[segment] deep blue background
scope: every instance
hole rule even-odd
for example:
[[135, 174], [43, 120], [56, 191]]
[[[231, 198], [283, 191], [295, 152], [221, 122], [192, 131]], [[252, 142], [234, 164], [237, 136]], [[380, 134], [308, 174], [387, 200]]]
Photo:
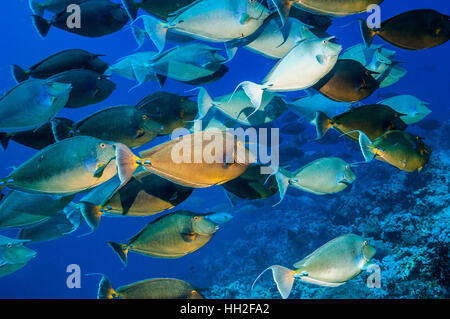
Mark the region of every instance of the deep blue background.
[[[177, 260], [154, 259], [131, 253], [126, 270], [105, 242], [111, 240], [122, 242], [136, 233], [154, 217], [142, 218], [104, 218], [98, 231], [91, 236], [80, 238], [76, 236], [88, 231], [86, 224], [76, 233], [58, 240], [30, 246], [38, 252], [37, 257], [21, 270], [0, 280], [0, 298], [95, 298], [99, 278], [82, 276], [82, 289], [67, 289], [66, 284], [66, 267], [70, 264], [79, 264], [83, 274], [102, 272], [107, 274], [115, 287], [148, 278], [159, 277], [170, 277], [184, 279], [200, 287], [204, 284], [195, 280], [196, 262], [212, 251], [221, 249], [221, 242], [233, 240], [245, 226], [236, 219], [221, 229], [209, 244], [192, 254]], [[41, 39], [32, 26], [27, 0], [14, 1], [3, 1], [0, 24], [3, 45], [0, 54], [0, 90], [4, 92], [16, 84], [8, 71], [11, 64], [28, 67], [52, 54], [67, 49], [80, 48], [95, 53], [106, 54], [105, 61], [112, 63], [124, 56], [134, 53], [136, 43], [127, 27], [115, 34], [101, 38], [91, 39], [67, 33], [53, 27], [45, 40]], [[433, 113], [428, 117], [437, 119], [448, 118], [449, 110], [448, 96], [450, 92], [449, 77], [449, 48], [447, 44], [437, 48], [415, 52], [394, 48], [397, 52], [397, 59], [405, 62], [404, 66], [409, 72], [398, 84], [376, 92], [367, 102], [376, 102], [378, 93], [412, 94], [430, 103]], [[259, 83], [275, 63], [241, 48], [235, 59], [228, 64], [230, 71], [223, 79], [206, 87], [213, 97], [231, 92], [240, 81], [249, 80]], [[109, 99], [97, 105], [73, 110], [64, 110], [58, 115], [77, 120], [105, 107], [123, 104], [133, 105], [147, 95], [159, 89], [156, 83], [147, 83], [129, 94], [128, 90], [136, 83], [115, 76], [111, 79], [117, 83], [117, 89]], [[403, 1], [386, 0], [382, 5], [383, 20], [407, 10], [419, 8], [432, 8], [450, 15], [450, 3], [446, 1], [430, 0], [426, 2], [417, 0]], [[196, 190], [190, 198], [178, 207], [200, 212], [208, 212], [210, 207], [226, 200], [220, 186], [207, 189]], [[347, 24], [357, 18], [353, 16], [336, 19], [329, 31], [347, 48], [362, 41], [357, 23]], [[19, 165], [36, 152], [11, 141], [7, 152], [0, 153], [0, 177], [7, 176], [11, 170], [7, 167]], [[164, 90], [181, 94], [192, 87], [168, 80]], [[318, 150], [324, 147], [318, 143], [306, 146], [311, 150]], [[148, 40], [142, 50], [153, 50], [152, 44]], [[14, 237], [16, 231], [1, 231], [3, 235]], [[244, 262], [246, 256], [235, 256]], [[376, 38], [374, 43], [383, 43], [381, 39]]]

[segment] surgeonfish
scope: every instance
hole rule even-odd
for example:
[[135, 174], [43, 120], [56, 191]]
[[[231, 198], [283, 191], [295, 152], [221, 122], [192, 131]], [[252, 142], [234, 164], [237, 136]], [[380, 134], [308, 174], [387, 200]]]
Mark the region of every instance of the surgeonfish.
[[273, 196], [279, 191], [275, 176], [271, 176], [266, 174], [261, 174], [262, 164], [254, 164], [249, 167], [246, 172], [237, 178], [221, 185], [228, 192], [242, 199], [248, 200], [263, 199]]
[[52, 240], [57, 239], [70, 234], [78, 229], [82, 223], [83, 219], [79, 209], [76, 204], [71, 203], [61, 211], [50, 217], [38, 223], [22, 228], [19, 232], [17, 236], [18, 239], [30, 240], [32, 243]]
[[39, 128], [21, 132], [9, 133], [0, 133], [0, 142], [3, 150], [6, 150], [8, 146], [10, 139], [18, 143], [32, 148], [38, 150], [40, 150], [56, 142], [55, 133], [59, 135], [69, 136], [71, 128], [74, 123], [72, 120], [64, 118], [58, 117], [54, 117], [51, 121], [46, 123], [39, 127]]
[[43, 0], [45, 1], [39, 0], [29, 0], [29, 6], [34, 15], [43, 16], [46, 10], [54, 13], [58, 13], [62, 11], [66, 11], [70, 5], [78, 5], [87, 0]]
[[64, 107], [69, 99], [72, 86], [69, 84], [60, 83], [51, 80], [31, 79], [18, 84], [7, 92], [7, 93], [0, 97], [0, 132], [5, 133], [10, 133], [21, 132], [36, 129], [53, 119], [58, 112]]
[[364, 21], [360, 21], [363, 38], [367, 46], [370, 46], [375, 35], [379, 35], [382, 39], [399, 48], [410, 50], [419, 50], [436, 47], [445, 43], [449, 40], [450, 34], [450, 17], [431, 9], [418, 9], [404, 12], [387, 20], [382, 22], [380, 29], [370, 29]]
[[344, 113], [350, 109], [352, 104], [347, 102], [340, 102], [334, 101], [319, 93], [314, 93], [316, 94], [306, 96], [292, 101], [286, 101], [286, 105], [289, 110], [293, 112], [301, 118], [305, 120], [311, 124], [315, 125], [316, 115], [317, 112], [321, 112], [331, 117]]
[[191, 121], [197, 116], [198, 110], [198, 104], [190, 99], [192, 96], [184, 96], [172, 93], [160, 91], [158, 91], [149, 95], [136, 104], [135, 108], [144, 114], [150, 119], [161, 125], [161, 130], [158, 136], [163, 136], [171, 134], [175, 129], [189, 126]]
[[32, 21], [35, 28], [38, 33], [42, 38], [46, 37], [51, 27], [54, 26], [62, 30], [86, 37], [100, 37], [114, 33], [122, 29], [129, 20], [127, 12], [119, 5], [109, 0], [96, 0], [94, 1], [83, 1], [78, 4], [80, 12], [82, 12], [83, 22], [79, 28], [67, 23], [72, 14], [71, 10], [64, 9], [55, 14], [51, 20], [47, 20], [41, 16], [36, 14], [32, 15]]
[[283, 299], [288, 298], [292, 288], [295, 278], [297, 278], [304, 282], [326, 287], [336, 287], [344, 284], [358, 275], [370, 265], [374, 263], [370, 262], [376, 252], [375, 248], [369, 245], [368, 241], [357, 235], [349, 233], [336, 238], [328, 242], [300, 261], [294, 264], [295, 271], [282, 266], [274, 265], [263, 271], [256, 279], [252, 286], [252, 288], [261, 275], [268, 270], [272, 270], [274, 280]]
[[93, 137], [83, 136], [70, 137], [49, 146], [40, 151], [13, 171], [7, 178], [0, 180], [0, 184], [4, 185], [12, 189], [34, 193], [61, 195], [69, 195], [90, 189], [107, 181], [118, 174], [122, 186], [131, 178], [135, 170], [139, 165], [138, 160], [125, 145], [118, 143], [106, 142]]
[[340, 59], [351, 59], [360, 62], [366, 69], [370, 71], [373, 78], [378, 81], [380, 88], [390, 86], [398, 82], [400, 79], [406, 75], [407, 71], [400, 65], [401, 63], [395, 59], [396, 52], [385, 48], [381, 45], [376, 45], [374, 44], [367, 48], [364, 44], [359, 44], [345, 50], [340, 57]]
[[264, 91], [273, 92], [284, 92], [295, 91], [310, 88], [331, 71], [338, 60], [338, 56], [343, 48], [339, 45], [329, 41], [335, 37], [331, 37], [324, 39], [305, 39], [298, 44], [276, 64], [260, 85], [247, 81], [240, 83], [236, 90], [241, 86], [251, 100], [257, 111], [261, 106]]
[[65, 107], [70, 108], [78, 108], [99, 103], [105, 100], [113, 93], [116, 88], [116, 84], [110, 80], [108, 76], [86, 69], [73, 69], [51, 76], [48, 80], [60, 83], [70, 84], [72, 89], [71, 90], [70, 95]]
[[358, 131], [363, 131], [370, 139], [375, 139], [384, 133], [390, 130], [404, 130], [408, 127], [401, 118], [402, 114], [385, 105], [376, 104], [372, 105], [366, 105], [352, 109], [342, 114], [336, 116], [331, 119], [323, 113], [317, 111], [316, 120], [317, 139], [322, 138], [331, 127], [338, 131], [354, 141], [358, 141]]
[[124, 144], [130, 148], [137, 148], [149, 142], [159, 135], [163, 129], [162, 125], [153, 120], [142, 111], [132, 106], [116, 106], [103, 109], [75, 123], [68, 129], [60, 129], [56, 131], [62, 131], [65, 136], [55, 131], [55, 135], [59, 140], [74, 136], [91, 136], [106, 141], [111, 141]]
[[290, 1], [282, 0], [270, 0], [276, 7], [280, 15], [286, 19], [289, 16], [290, 10], [293, 5], [306, 11], [318, 14], [340, 17], [366, 12], [370, 5], [380, 5], [385, 0], [342, 0], [338, 1], [334, 0], [288, 0]]
[[198, 188], [203, 188], [222, 184], [239, 176], [244, 173], [250, 164], [256, 162], [255, 155], [249, 150], [245, 146], [244, 142], [238, 139], [237, 136], [227, 132], [218, 130], [207, 130], [185, 135], [154, 147], [146, 151], [139, 152], [142, 159], [147, 162], [145, 169], [166, 179], [184, 186]]
[[229, 58], [233, 57], [239, 47], [245, 45], [245, 48], [271, 59], [280, 59], [286, 55], [298, 42], [308, 38], [317, 38], [317, 36], [302, 22], [294, 18], [289, 18], [283, 28], [280, 28], [281, 22], [278, 16], [273, 16], [268, 18], [260, 29], [246, 39], [240, 39], [235, 41], [227, 42], [226, 45]]
[[372, 142], [366, 134], [359, 132], [359, 142], [361, 150], [366, 162], [370, 162], [374, 157], [389, 164], [401, 170], [408, 172], [420, 172], [429, 160], [432, 152], [431, 147], [425, 144], [422, 138], [407, 132], [394, 130], [388, 132], [377, 138]]
[[165, 278], [157, 278], [144, 280], [120, 287], [116, 290], [114, 290], [108, 278], [104, 274], [99, 284], [97, 299], [205, 299], [195, 288], [185, 281], [177, 279]]
[[[104, 54], [94, 54], [84, 50], [78, 49], [71, 49], [69, 50], [65, 50], [52, 55], [25, 70], [17, 65], [11, 65], [11, 72], [14, 78], [18, 83], [29, 79], [30, 77], [38, 79], [46, 79], [54, 75], [73, 69], [85, 69], [94, 71], [102, 75], [108, 68], [108, 64], [99, 58]], [[66, 0], [73, 2], [72, 0]]]
[[32, 259], [38, 254], [35, 251], [23, 245], [29, 242], [28, 240], [22, 240], [9, 238], [4, 236], [0, 235], [0, 277], [8, 275], [17, 271], [22, 268]]
[[14, 227], [22, 227], [37, 223], [53, 216], [64, 209], [74, 198], [74, 195], [68, 196], [63, 196], [40, 194], [33, 194], [12, 190], [6, 195], [0, 203], [0, 229]]
[[275, 120], [283, 114], [287, 109], [286, 104], [282, 98], [275, 94], [270, 92], [264, 92], [261, 106], [257, 112], [254, 112], [254, 108], [250, 99], [242, 89], [234, 93], [219, 97], [214, 100], [210, 97], [208, 92], [203, 87], [199, 88], [198, 103], [198, 115], [196, 120], [201, 120], [206, 116], [210, 109], [218, 110], [228, 118], [239, 123], [240, 124], [249, 126], [266, 124]]
[[129, 251], [152, 257], [167, 258], [180, 258], [199, 249], [209, 242], [217, 231], [218, 227], [214, 222], [208, 219], [203, 215], [199, 215], [189, 211], [177, 211], [177, 212], [166, 214], [154, 220], [146, 226], [136, 235], [129, 239], [127, 244], [121, 244], [113, 242], [107, 242], [126, 266], [127, 262], [127, 256]]
[[332, 70], [313, 87], [324, 95], [333, 100], [340, 102], [348, 102], [353, 103], [358, 102], [370, 96], [379, 86], [379, 84], [372, 75], [374, 72], [367, 69], [359, 62], [352, 60], [339, 59]]
[[201, 43], [190, 43], [183, 45], [177, 46], [158, 54], [154, 52], [140, 52], [123, 58], [117, 63], [113, 65], [107, 70], [106, 74], [111, 74], [115, 73], [132, 80], [136, 80], [139, 86], [145, 82], [157, 80], [162, 88], [167, 78], [190, 84], [204, 84], [216, 80], [224, 75], [229, 70], [224, 64], [227, 60], [218, 53], [220, 50]]
[[431, 111], [428, 107], [429, 103], [421, 100], [414, 96], [410, 95], [400, 95], [392, 97], [383, 100], [379, 102], [379, 104], [386, 105], [390, 107], [399, 113], [406, 114], [400, 117], [407, 125], [413, 124], [419, 122], [429, 115]]
[[292, 186], [298, 189], [318, 195], [332, 194], [337, 193], [345, 189], [355, 181], [356, 177], [351, 168], [351, 165], [339, 158], [335, 157], [319, 158], [294, 172], [290, 172], [282, 168], [273, 174], [276, 176], [278, 187], [280, 194], [280, 203], [283, 199], [289, 186]]
[[[197, 39], [212, 42], [226, 42], [247, 37], [260, 28], [264, 21], [269, 15], [269, 10], [262, 4], [258, 1], [250, 0], [197, 0], [191, 4], [173, 13], [165, 22], [149, 15], [140, 16], [133, 22], [133, 26], [139, 20], [143, 20], [145, 32], [151, 39], [160, 53], [165, 48], [166, 36], [168, 30], [190, 36]], [[140, 47], [143, 42], [143, 32], [133, 28], [134, 35]]]

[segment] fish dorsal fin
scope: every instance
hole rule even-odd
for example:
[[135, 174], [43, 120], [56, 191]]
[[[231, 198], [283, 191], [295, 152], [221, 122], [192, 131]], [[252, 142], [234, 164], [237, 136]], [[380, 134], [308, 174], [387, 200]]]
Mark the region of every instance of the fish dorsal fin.
[[173, 47], [156, 55], [153, 57], [152, 58], [151, 64], [154, 65], [160, 60], [164, 57], [171, 53], [180, 47], [178, 46], [174, 46], [176, 47]]
[[151, 156], [159, 151], [165, 147], [167, 147], [167, 144], [177, 140], [173, 140], [156, 146], [151, 148], [151, 149], [143, 151], [139, 153], [140, 157], [145, 158], [151, 157]]
[[171, 18], [171, 21], [175, 20], [178, 16], [185, 12], [204, 0], [196, 0], [190, 4], [179, 9], [169, 14], [168, 17]]

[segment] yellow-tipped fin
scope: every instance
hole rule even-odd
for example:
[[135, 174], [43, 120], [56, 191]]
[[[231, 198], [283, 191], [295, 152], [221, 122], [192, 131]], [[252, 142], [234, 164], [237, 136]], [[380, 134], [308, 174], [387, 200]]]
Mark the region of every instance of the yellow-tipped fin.
[[368, 162], [372, 161], [376, 154], [376, 150], [373, 144], [369, 138], [368, 139], [367, 135], [360, 131], [358, 131], [359, 133], [359, 142], [361, 150], [366, 162]]
[[374, 36], [380, 31], [376, 31], [372, 29], [367, 26], [367, 22], [363, 19], [359, 19], [361, 32], [364, 42], [367, 48], [368, 48], [371, 46]]
[[95, 231], [99, 225], [102, 214], [100, 206], [97, 206], [90, 203], [85, 202], [81, 202], [79, 205], [81, 213], [88, 225], [91, 229], [91, 232]]
[[271, 0], [278, 12], [281, 18], [282, 23], [283, 27], [289, 16], [290, 10], [292, 6], [294, 1], [290, 0]]
[[117, 170], [119, 178], [121, 183], [118, 189], [124, 186], [132, 177], [135, 171], [140, 164], [137, 163], [139, 158], [133, 154], [129, 148], [123, 144], [119, 143], [115, 143], [115, 150]]
[[125, 244], [121, 244], [113, 242], [107, 242], [108, 244], [114, 251], [119, 257], [124, 265], [126, 266], [127, 264], [127, 255], [129, 250], [129, 246]]
[[332, 126], [333, 126], [332, 121], [327, 115], [322, 112], [318, 111], [320, 112], [316, 112], [316, 124], [317, 140], [321, 139]]
[[104, 275], [102, 275], [102, 279], [100, 281], [98, 290], [97, 299], [113, 299], [117, 298], [118, 295], [114, 289], [113, 289], [111, 284], [108, 278]]

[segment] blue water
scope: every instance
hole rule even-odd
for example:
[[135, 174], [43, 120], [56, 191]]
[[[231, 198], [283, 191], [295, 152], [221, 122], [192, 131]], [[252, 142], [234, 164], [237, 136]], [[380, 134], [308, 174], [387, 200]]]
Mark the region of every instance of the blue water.
[[[211, 284], [227, 286], [228, 282], [213, 282], [221, 268], [216, 267], [209, 273], [204, 264], [213, 255], [222, 258], [223, 271], [232, 271], [227, 268], [230, 263], [245, 264], [249, 262], [245, 250], [241, 250], [240, 254], [228, 254], [233, 243], [245, 239], [246, 225], [260, 221], [267, 224], [282, 222], [283, 214], [270, 216], [271, 206], [267, 205], [260, 208], [256, 207], [241, 220], [238, 216], [230, 223], [222, 227], [209, 244], [195, 252], [177, 260], [158, 259], [130, 253], [128, 265], [125, 269], [118, 258], [107, 245], [106, 241], [125, 242], [155, 217], [137, 218], [103, 218], [98, 230], [90, 236], [80, 238], [76, 237], [89, 231], [86, 224], [69, 236], [49, 242], [34, 244], [30, 247], [38, 252], [37, 256], [24, 268], [8, 276], [0, 278], [0, 298], [96, 298], [99, 277], [83, 275], [90, 273], [105, 273], [116, 287], [148, 278], [167, 277], [183, 279], [198, 287], [208, 288]], [[94, 53], [105, 54], [104, 60], [111, 63], [124, 56], [134, 53], [136, 42], [127, 26], [113, 35], [92, 39], [83, 37], [52, 28], [45, 40], [41, 39], [33, 28], [27, 1], [3, 1], [0, 24], [3, 45], [0, 54], [0, 90], [5, 91], [16, 84], [9, 72], [9, 66], [13, 64], [28, 67], [52, 54], [67, 49], [80, 48]], [[432, 112], [428, 118], [443, 122], [449, 118], [450, 64], [448, 43], [436, 48], [414, 52], [394, 48], [377, 37], [374, 43], [385, 43], [387, 48], [397, 51], [397, 60], [403, 61], [408, 74], [394, 85], [376, 92], [363, 103], [378, 102], [377, 93], [412, 94], [430, 103]], [[236, 57], [228, 65], [230, 71], [220, 80], [205, 86], [213, 97], [230, 93], [240, 81], [248, 80], [259, 83], [273, 66], [275, 62], [240, 48]], [[107, 100], [99, 104], [79, 109], [63, 109], [59, 115], [75, 121], [106, 107], [123, 104], [134, 105], [147, 95], [160, 89], [156, 83], [147, 83], [129, 93], [128, 90], [136, 83], [114, 75], [112, 79], [117, 85], [117, 89]], [[221, 187], [213, 187], [208, 189], [196, 189], [192, 196], [177, 208], [202, 213], [209, 212], [213, 206], [220, 204], [229, 205]], [[418, 8], [432, 8], [450, 15], [450, 3], [446, 1], [430, 0], [426, 2], [417, 0], [405, 1], [385, 0], [382, 6], [383, 20], [401, 12]], [[345, 49], [362, 41], [357, 23], [348, 24], [355, 20], [355, 16], [335, 20], [328, 32], [336, 36]], [[6, 152], [0, 152], [0, 177], [8, 176], [11, 167], [19, 165], [35, 153], [33, 149], [11, 142]], [[80, 289], [69, 289], [66, 285], [67, 274], [66, 267], [71, 264], [79, 265], [83, 274]], [[182, 94], [193, 87], [168, 79], [164, 91]], [[330, 152], [351, 154], [349, 160], [361, 160], [359, 151], [345, 149], [346, 143], [330, 146]], [[309, 143], [302, 146], [302, 151], [324, 151], [326, 144]], [[295, 208], [285, 203], [276, 208], [288, 214], [292, 211], [303, 209], [301, 200]], [[275, 260], [268, 260], [248, 276], [254, 278], [266, 267], [273, 264]], [[409, 131], [431, 136], [436, 132], [420, 130], [411, 125]], [[16, 230], [0, 231], [3, 236], [15, 237]], [[154, 50], [152, 44], [148, 40], [142, 50]], [[319, 212], [308, 210], [301, 213], [314, 217]], [[365, 191], [364, 177], [361, 183], [353, 186]], [[156, 139], [147, 146], [158, 144], [167, 139]], [[398, 174], [397, 170], [388, 168], [388, 174]], [[278, 119], [272, 126], [281, 126], [283, 121]], [[313, 137], [313, 132], [309, 127], [305, 133]], [[288, 265], [297, 260], [286, 260], [284, 264]], [[275, 242], [279, 239], [272, 234], [271, 240]], [[302, 194], [313, 200], [318, 197]], [[292, 113], [288, 113], [284, 118], [293, 117]], [[289, 144], [290, 137], [282, 137]], [[302, 251], [298, 259], [308, 251]], [[299, 91], [295, 96], [305, 95]], [[297, 163], [307, 164], [298, 159]], [[300, 194], [292, 190], [292, 195]], [[365, 170], [358, 170], [363, 175]]]

